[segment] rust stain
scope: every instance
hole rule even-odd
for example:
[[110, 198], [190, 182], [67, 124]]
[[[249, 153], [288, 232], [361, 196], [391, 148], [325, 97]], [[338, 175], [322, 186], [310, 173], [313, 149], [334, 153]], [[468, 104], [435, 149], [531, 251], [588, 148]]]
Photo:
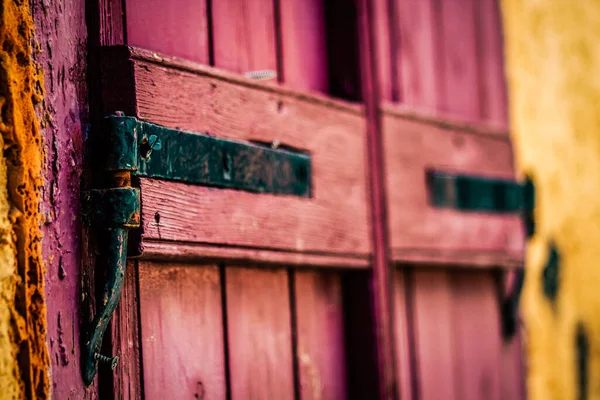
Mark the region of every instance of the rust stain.
[[[42, 70], [32, 60], [33, 25], [28, 2], [23, 0], [1, 2], [0, 9], [0, 131], [4, 153], [0, 161], [0, 244], [0, 263], [3, 274], [0, 289], [0, 295], [4, 300], [0, 307], [10, 310], [8, 343], [0, 342], [0, 352], [15, 356], [12, 364], [6, 367], [11, 370], [10, 374], [0, 373], [0, 386], [3, 390], [1, 398], [49, 398], [49, 356], [45, 341], [46, 329], [46, 313], [43, 288], [44, 280], [41, 250], [40, 215], [38, 210], [40, 201], [40, 190], [43, 184], [41, 176], [43, 153], [39, 124], [36, 118], [34, 106], [42, 101], [44, 93]], [[0, 320], [0, 330], [5, 321]], [[5, 382], [10, 389], [5, 391]]]

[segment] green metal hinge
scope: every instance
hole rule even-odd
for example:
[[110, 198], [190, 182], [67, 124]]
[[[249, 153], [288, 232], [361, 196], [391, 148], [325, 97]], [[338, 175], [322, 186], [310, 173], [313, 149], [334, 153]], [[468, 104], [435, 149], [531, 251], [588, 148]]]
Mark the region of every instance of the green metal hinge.
[[[464, 175], [439, 171], [428, 171], [426, 176], [430, 202], [433, 207], [454, 209], [464, 212], [476, 212], [498, 214], [520, 214], [528, 238], [535, 233], [534, 215], [535, 191], [533, 182], [529, 177], [522, 183], [507, 180], [486, 178], [479, 176]], [[515, 283], [510, 294], [503, 300], [501, 306], [503, 335], [506, 340], [513, 337], [517, 330], [517, 321], [519, 301], [524, 279], [524, 269], [516, 271]]]
[[180, 182], [195, 185], [203, 185], [262, 193], [307, 197], [311, 197], [311, 157], [307, 154], [245, 142], [221, 139], [206, 135], [166, 128], [117, 113], [104, 119], [102, 148], [97, 150], [104, 156], [103, 169], [118, 183], [117, 187], [87, 191], [83, 193], [83, 215], [85, 223], [104, 228], [106, 252], [100, 258], [105, 262], [106, 280], [97, 312], [90, 324], [82, 329], [82, 372], [84, 383], [91, 384], [97, 372], [99, 362], [107, 363], [114, 369], [118, 362], [118, 356], [107, 357], [100, 354], [103, 336], [119, 300], [126, 268], [128, 230], [140, 226], [140, 191], [130, 186], [131, 176], [147, 177]]
[[110, 169], [119, 170], [127, 169], [132, 171], [132, 175], [182, 182], [190, 184], [228, 188], [253, 192], [309, 197], [311, 193], [311, 158], [308, 154], [246, 142], [218, 138], [205, 134], [193, 133], [164, 127], [139, 120], [135, 118], [117, 115], [105, 118], [106, 125], [108, 165]]
[[534, 194], [532, 182], [528, 180], [524, 183], [506, 180], [489, 178], [438, 171], [427, 171], [427, 181], [430, 203], [437, 208], [449, 208], [467, 212], [506, 213], [527, 213], [533, 210], [534, 202]]

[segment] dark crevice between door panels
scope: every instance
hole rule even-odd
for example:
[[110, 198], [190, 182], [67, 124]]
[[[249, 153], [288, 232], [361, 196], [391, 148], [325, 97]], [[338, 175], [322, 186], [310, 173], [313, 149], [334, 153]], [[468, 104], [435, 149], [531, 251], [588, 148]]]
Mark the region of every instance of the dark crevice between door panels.
[[226, 388], [226, 400], [232, 400], [231, 391], [230, 357], [228, 315], [227, 309], [226, 268], [225, 264], [221, 263], [219, 266], [221, 293], [221, 309], [222, 313], [223, 335], [224, 361]]

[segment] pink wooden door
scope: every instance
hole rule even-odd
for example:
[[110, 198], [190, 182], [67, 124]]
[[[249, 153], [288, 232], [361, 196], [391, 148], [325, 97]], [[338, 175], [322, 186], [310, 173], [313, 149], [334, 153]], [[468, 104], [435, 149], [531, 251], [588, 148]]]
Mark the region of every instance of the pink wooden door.
[[[522, 236], [517, 219], [452, 214], [437, 216], [422, 199], [421, 176], [430, 163], [505, 176], [512, 175], [512, 154], [506, 133], [500, 33], [494, 1], [457, 1], [442, 5], [432, 1], [358, 1], [350, 6], [341, 0], [179, 0], [105, 0], [100, 39], [108, 48], [101, 50], [103, 114], [119, 111], [156, 124], [231, 139], [283, 145], [309, 153], [313, 163], [312, 198], [306, 199], [195, 186], [147, 178], [139, 179], [142, 201], [142, 226], [130, 261], [123, 295], [107, 340], [122, 361], [113, 374], [101, 370], [100, 383], [116, 398], [288, 399], [447, 398], [520, 398], [518, 342], [502, 343], [497, 294], [493, 269], [511, 267], [520, 256]], [[446, 114], [474, 123], [494, 123], [499, 129], [485, 129], [448, 121]], [[262, 81], [246, 78], [247, 72], [272, 70], [277, 79]], [[372, 182], [385, 169], [387, 192], [373, 189]], [[384, 141], [384, 157], [371, 157], [375, 138]], [[371, 76], [367, 71], [373, 58], [379, 65]], [[370, 49], [367, 35], [374, 31], [376, 40]]]

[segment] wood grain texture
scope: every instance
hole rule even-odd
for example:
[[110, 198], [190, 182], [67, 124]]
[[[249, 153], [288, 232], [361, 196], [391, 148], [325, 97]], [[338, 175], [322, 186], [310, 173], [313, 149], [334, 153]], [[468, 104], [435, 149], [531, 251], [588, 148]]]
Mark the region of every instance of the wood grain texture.
[[126, 43], [124, 17], [124, 1], [120, 0], [98, 0], [99, 18], [99, 45], [120, 45]]
[[[119, 96], [108, 97], [128, 113], [158, 124], [212, 134], [219, 137], [266, 142], [276, 141], [311, 152], [313, 198], [307, 199], [187, 186], [180, 184], [143, 180], [142, 184], [144, 237], [190, 242], [216, 243], [304, 251], [357, 254], [369, 254], [364, 153], [364, 124], [358, 107], [267, 85], [263, 85], [192, 64], [172, 62], [167, 69], [163, 61], [151, 62], [132, 59], [133, 67], [121, 62], [124, 70], [132, 72], [135, 85], [125, 82], [113, 88]], [[121, 99], [133, 99], [125, 105]], [[160, 223], [154, 218], [158, 211]]]
[[378, 70], [377, 73], [379, 84], [379, 100], [390, 101], [398, 99], [398, 90], [396, 58], [392, 56], [392, 49], [395, 50], [397, 35], [395, 35], [396, 23], [393, 13], [395, 9], [394, 2], [387, 0], [377, 0], [373, 2], [376, 46], [375, 55], [377, 59]]
[[343, 309], [340, 274], [335, 272], [295, 271], [295, 282], [297, 325], [297, 353], [301, 392], [301, 399], [306, 400], [334, 400], [346, 398], [346, 377]]
[[393, 54], [396, 58], [396, 66], [399, 79], [400, 100], [403, 104], [413, 107], [426, 110], [434, 114], [439, 108], [441, 97], [439, 93], [443, 89], [441, 85], [442, 60], [440, 54], [440, 46], [437, 40], [439, 25], [439, 8], [434, 0], [403, 1], [395, 0], [396, 10], [396, 26]]
[[226, 268], [226, 297], [228, 326], [229, 362], [232, 400], [255, 399], [294, 399], [294, 383], [292, 357], [292, 339], [288, 281], [287, 271], [283, 269], [271, 270], [251, 268], [240, 268], [230, 266]]
[[110, 341], [113, 354], [119, 355], [119, 364], [113, 372], [113, 388], [114, 398], [118, 399], [139, 400], [143, 399], [141, 347], [140, 348], [139, 309], [140, 300], [138, 293], [138, 266], [137, 261], [128, 261], [121, 298], [113, 316], [110, 326]]
[[477, 12], [476, 21], [478, 33], [477, 37], [480, 78], [480, 118], [493, 125], [506, 129], [508, 120], [507, 111], [507, 101], [506, 84], [504, 76], [503, 47], [503, 36], [500, 18], [499, 0], [481, 0], [476, 3]]
[[412, 320], [409, 316], [411, 304], [408, 304], [407, 299], [412, 294], [409, 290], [405, 269], [397, 268], [394, 273], [393, 289], [395, 306], [394, 310], [396, 314], [395, 323], [396, 358], [397, 378], [399, 389], [399, 399], [408, 400], [412, 398], [413, 388], [413, 375], [411, 355], [412, 337], [410, 330], [412, 329]]
[[318, 267], [325, 268], [352, 269], [370, 269], [369, 256], [357, 256], [338, 254], [312, 253], [306, 253], [255, 248], [229, 247], [199, 243], [195, 244], [157, 240], [145, 240], [142, 245], [140, 260], [156, 260], [186, 262], [196, 262], [204, 260], [232, 262], [236, 264], [252, 264], [275, 265], [300, 268], [308, 266], [312, 268]]
[[492, 399], [501, 400], [501, 377], [502, 361], [501, 357], [502, 341], [497, 293], [493, 274], [486, 271], [454, 271], [449, 275], [452, 289], [452, 302], [454, 325], [454, 367], [456, 383], [456, 399], [467, 400]]
[[511, 178], [513, 174], [512, 150], [509, 141], [456, 131], [405, 119], [396, 116], [386, 115], [384, 121], [385, 143], [389, 193], [391, 245], [394, 252], [407, 249], [413, 252], [417, 249], [444, 250], [501, 253], [522, 260], [524, 237], [519, 217], [476, 213], [463, 213], [446, 209], [434, 209], [428, 203], [425, 175], [426, 168], [434, 168], [486, 176]]
[[207, 7], [206, 0], [179, 0], [175, 1], [147, 0], [126, 0], [126, 23], [127, 43], [131, 45], [207, 64], [209, 63], [209, 35], [207, 17]]
[[273, 0], [219, 0], [212, 2], [213, 43], [214, 51], [214, 65], [227, 70], [240, 73], [258, 70], [277, 70], [277, 62]]
[[218, 267], [193, 265], [161, 264], [140, 262], [139, 269], [140, 311], [145, 399], [185, 398], [226, 399], [224, 340], [220, 275]]
[[376, 52], [376, 23], [374, 7], [370, 0], [357, 0], [358, 32], [360, 52], [361, 92], [365, 107], [366, 129], [366, 152], [368, 184], [367, 188], [370, 222], [370, 238], [373, 249], [373, 270], [370, 278], [371, 288], [371, 301], [373, 309], [374, 323], [373, 329], [376, 333], [376, 347], [378, 382], [378, 398], [383, 399], [396, 399], [398, 390], [396, 370], [394, 324], [395, 319], [392, 286], [393, 272], [389, 257], [389, 245], [388, 212], [386, 171], [383, 160], [385, 155], [380, 104], [378, 68]]
[[440, 399], [455, 400], [462, 400], [456, 394], [458, 378], [456, 367], [454, 348], [454, 323], [452, 289], [449, 283], [447, 272], [438, 270], [425, 271], [425, 270], [414, 271], [414, 310], [415, 350], [417, 362], [418, 392], [420, 396], [416, 397], [423, 400], [435, 400]]
[[282, 50], [281, 58], [283, 76], [278, 77], [288, 86], [300, 89], [317, 91], [326, 93], [328, 88], [327, 51], [326, 47], [324, 2], [320, 0], [280, 0], [280, 15]]
[[[440, 1], [440, 7], [442, 17], [438, 39], [442, 44], [443, 73], [441, 85], [443, 92], [439, 109], [457, 115], [466, 120], [475, 121], [480, 120], [482, 100], [479, 95], [479, 63], [477, 51], [476, 6], [477, 0], [463, 0], [459, 1]], [[494, 61], [501, 63], [501, 59]]]
[[[98, 388], [96, 384], [86, 388], [81, 377], [80, 316], [85, 315], [82, 295], [82, 280], [85, 275], [82, 265], [83, 247], [81, 222], [77, 211], [65, 211], [80, 209], [80, 185], [86, 150], [89, 143], [87, 134], [89, 125], [88, 48], [94, 45], [92, 38], [87, 42], [90, 19], [98, 17], [97, 6], [92, 0], [87, 4], [78, 0], [66, 0], [59, 2], [34, 1], [29, 3], [35, 29], [35, 37], [41, 51], [33, 51], [32, 57], [43, 69], [44, 109], [39, 115], [45, 115], [41, 131], [43, 136], [44, 160], [43, 180], [39, 189], [42, 197], [39, 207], [45, 221], [41, 226], [42, 240], [34, 245], [42, 247], [44, 278], [46, 330], [44, 334], [52, 363], [50, 378], [51, 397], [55, 399], [82, 399], [89, 400], [98, 398]], [[22, 325], [22, 330], [15, 334], [22, 335], [26, 333]]]

